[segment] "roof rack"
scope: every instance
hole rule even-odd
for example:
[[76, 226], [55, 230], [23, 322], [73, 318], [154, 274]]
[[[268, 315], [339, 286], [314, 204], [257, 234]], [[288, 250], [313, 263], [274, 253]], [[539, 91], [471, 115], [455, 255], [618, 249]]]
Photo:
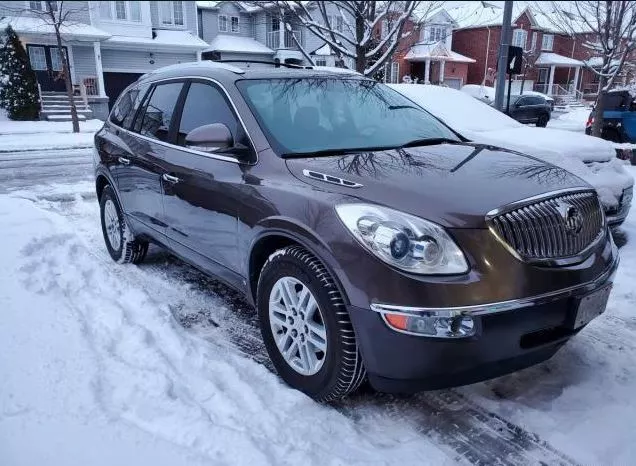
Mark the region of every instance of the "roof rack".
[[272, 65], [277, 68], [280, 67], [290, 68], [297, 69], [314, 69], [314, 66], [307, 66], [288, 63], [277, 61], [256, 60], [246, 59], [221, 59], [219, 60], [209, 60], [217, 63], [246, 63], [263, 64]]

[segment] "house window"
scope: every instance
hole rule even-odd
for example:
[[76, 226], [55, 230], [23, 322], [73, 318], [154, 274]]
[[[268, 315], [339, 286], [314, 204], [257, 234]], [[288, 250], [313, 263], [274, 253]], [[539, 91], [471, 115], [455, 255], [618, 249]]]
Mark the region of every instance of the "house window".
[[548, 78], [548, 69], [546, 68], [539, 68], [538, 73], [538, 83], [540, 84], [544, 84], [547, 82]]
[[542, 50], [547, 51], [552, 51], [553, 49], [554, 35], [550, 34], [543, 34], [542, 43]]
[[385, 38], [388, 34], [388, 24], [387, 20], [382, 20], [381, 25], [381, 38]]
[[442, 26], [431, 26], [429, 29], [429, 41], [432, 42], [438, 42], [444, 40], [445, 40], [447, 34], [446, 33], [446, 28]]
[[537, 32], [533, 32], [531, 44], [531, 51], [535, 51], [538, 37], [538, 33]]
[[[31, 10], [42, 11], [48, 11], [47, 6], [47, 2], [45, 1], [29, 1], [29, 6]], [[52, 11], [57, 11], [57, 1], [52, 1], [50, 2]]]
[[50, 47], [50, 56], [51, 60], [52, 70], [56, 71], [60, 71], [63, 69], [62, 62], [62, 57], [57, 47]]
[[315, 59], [314, 61], [316, 66], [327, 66], [327, 63], [325, 58], [321, 58], [319, 59]]
[[228, 23], [227, 16], [223, 15], [219, 15], [218, 20], [218, 26], [219, 32], [227, 32], [228, 30]]
[[103, 19], [115, 19], [119, 21], [126, 21], [141, 22], [141, 14], [140, 1], [104, 1], [99, 3], [99, 7], [100, 17]]
[[327, 18], [329, 26], [329, 27], [338, 32], [343, 32], [344, 30], [344, 24], [342, 16], [336, 16], [328, 15]]
[[515, 46], [520, 47], [525, 49], [525, 47], [527, 40], [527, 31], [522, 29], [515, 29], [513, 33], [512, 45]]
[[399, 81], [399, 62], [392, 62], [390, 68], [390, 73], [389, 82], [392, 83], [398, 83]]
[[234, 33], [238, 33], [240, 32], [239, 21], [239, 17], [235, 16], [232, 16], [231, 19], [231, 32]]
[[160, 8], [160, 13], [161, 23], [164, 25], [169, 25], [184, 26], [184, 18], [183, 3], [180, 1], [165, 1], [163, 2], [159, 2]]
[[44, 47], [28, 47], [30, 63], [33, 70], [47, 70], [46, 56]]

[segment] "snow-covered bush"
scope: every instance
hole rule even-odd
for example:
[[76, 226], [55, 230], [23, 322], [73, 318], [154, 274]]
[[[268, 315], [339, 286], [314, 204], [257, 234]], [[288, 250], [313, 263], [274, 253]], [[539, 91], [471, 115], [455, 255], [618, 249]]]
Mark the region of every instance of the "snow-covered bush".
[[8, 117], [13, 120], [37, 120], [39, 116], [39, 96], [36, 75], [32, 69], [26, 52], [14, 30], [9, 26], [5, 31], [2, 45], [0, 49], [0, 107], [6, 109]]

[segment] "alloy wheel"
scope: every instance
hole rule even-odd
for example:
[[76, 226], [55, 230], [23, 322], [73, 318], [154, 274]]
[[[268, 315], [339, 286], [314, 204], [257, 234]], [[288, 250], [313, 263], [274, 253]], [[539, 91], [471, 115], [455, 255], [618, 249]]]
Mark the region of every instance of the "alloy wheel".
[[272, 288], [269, 299], [269, 317], [272, 333], [278, 349], [288, 365], [301, 375], [310, 376], [316, 374], [324, 364], [327, 350], [326, 328], [322, 314], [315, 298], [307, 286], [297, 279], [287, 276], [279, 279]]
[[108, 239], [111, 246], [114, 250], [119, 250], [121, 243], [121, 231], [118, 213], [114, 202], [109, 198], [104, 205], [104, 219], [105, 227]]

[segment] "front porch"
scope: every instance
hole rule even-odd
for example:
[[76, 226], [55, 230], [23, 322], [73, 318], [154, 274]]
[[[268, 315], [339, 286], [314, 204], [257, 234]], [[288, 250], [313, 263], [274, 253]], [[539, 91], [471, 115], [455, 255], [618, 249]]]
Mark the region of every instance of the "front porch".
[[556, 104], [561, 105], [566, 105], [581, 101], [583, 97], [582, 93], [579, 89], [579, 80], [581, 68], [585, 66], [584, 62], [572, 58], [549, 52], [542, 52], [535, 62], [535, 67], [538, 68], [538, 79], [534, 86], [534, 90], [547, 95], [555, 99]]
[[443, 41], [435, 43], [422, 43], [413, 45], [403, 59], [409, 63], [410, 70], [405, 73], [409, 75], [412, 81], [427, 84], [445, 85], [453, 88], [460, 89], [466, 82], [469, 62], [474, 64], [475, 60], [450, 50], [446, 46]]

